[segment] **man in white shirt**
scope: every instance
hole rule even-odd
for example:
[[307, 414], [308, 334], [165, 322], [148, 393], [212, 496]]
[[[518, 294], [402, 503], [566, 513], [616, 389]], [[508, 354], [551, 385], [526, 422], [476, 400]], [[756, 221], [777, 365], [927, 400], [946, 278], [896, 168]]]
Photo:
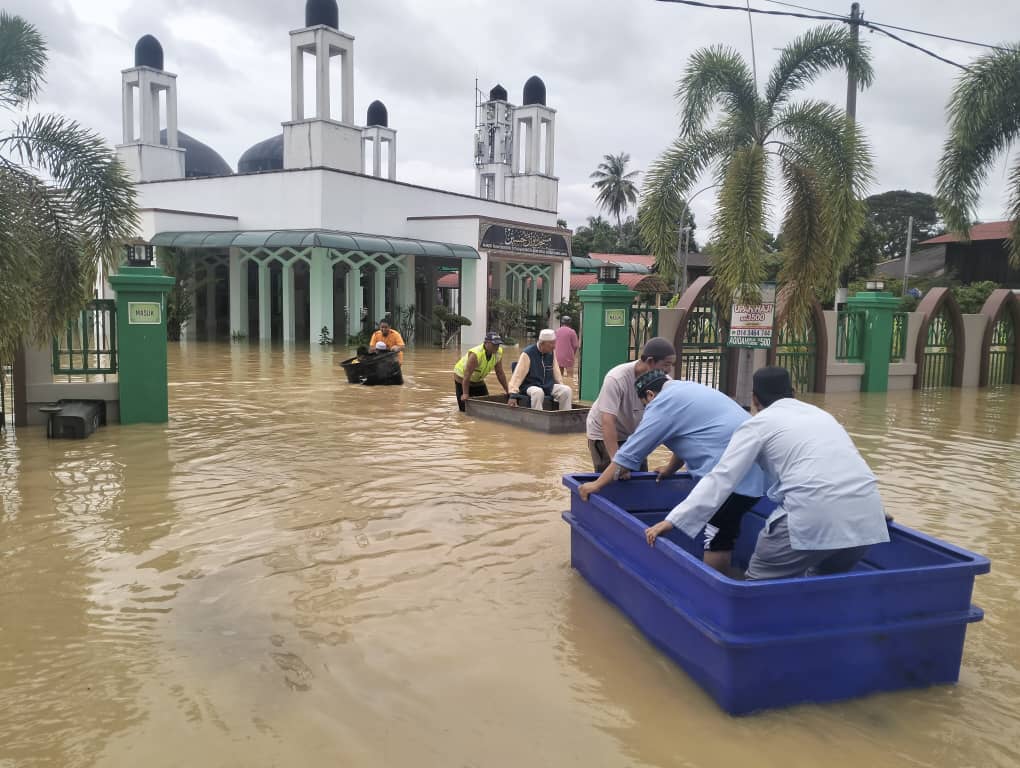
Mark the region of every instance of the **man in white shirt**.
[[771, 486], [766, 495], [778, 504], [759, 536], [745, 576], [749, 579], [773, 579], [849, 571], [865, 555], [870, 545], [889, 541], [887, 525], [875, 478], [844, 429], [828, 412], [795, 399], [787, 369], [769, 366], [754, 372], [753, 401], [758, 413], [737, 429], [716, 467], [698, 483], [689, 496], [669, 513], [664, 521], [645, 530], [648, 541], [652, 546], [658, 535], [675, 527], [695, 538], [753, 464], [758, 463]]

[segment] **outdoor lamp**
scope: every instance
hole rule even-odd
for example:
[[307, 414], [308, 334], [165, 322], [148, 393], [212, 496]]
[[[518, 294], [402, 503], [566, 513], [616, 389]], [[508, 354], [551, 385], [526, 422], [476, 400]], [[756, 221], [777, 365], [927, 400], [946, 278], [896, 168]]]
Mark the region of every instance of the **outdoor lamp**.
[[124, 245], [124, 252], [126, 264], [132, 267], [145, 267], [152, 266], [154, 253], [154, 246], [139, 241], [138, 243], [129, 243]]
[[606, 263], [598, 268], [598, 283], [603, 284], [614, 284], [619, 282], [619, 275], [620, 269], [618, 265], [611, 263]]
[[884, 290], [884, 281], [878, 280], [873, 280], [869, 281], [866, 281], [866, 290], [873, 291], [880, 291]]

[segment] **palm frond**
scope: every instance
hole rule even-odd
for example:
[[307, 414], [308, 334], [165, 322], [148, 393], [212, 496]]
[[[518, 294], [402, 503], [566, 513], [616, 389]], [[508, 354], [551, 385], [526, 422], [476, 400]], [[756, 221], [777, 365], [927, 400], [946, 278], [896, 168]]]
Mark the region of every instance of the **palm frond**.
[[782, 226], [783, 240], [783, 262], [779, 277], [785, 296], [785, 320], [794, 328], [804, 328], [818, 287], [831, 283], [832, 272], [829, 259], [823, 258], [829, 246], [823, 224], [826, 201], [819, 184], [819, 178], [810, 165], [785, 159], [780, 163], [788, 205]]
[[1010, 245], [1010, 263], [1013, 268], [1020, 269], [1020, 153], [1015, 160], [1015, 164], [1011, 170], [1008, 182], [1010, 192], [1009, 197], [1009, 216], [1012, 223], [1012, 237]]
[[80, 229], [82, 246], [87, 262], [101, 262], [108, 268], [115, 267], [119, 243], [133, 236], [138, 226], [134, 187], [120, 163], [101, 137], [80, 127], [77, 123], [56, 115], [41, 115], [28, 118], [15, 126], [13, 132], [0, 138], [0, 155], [9, 154], [31, 167], [44, 171], [52, 177], [54, 187], [62, 191], [70, 217]]
[[638, 216], [638, 223], [642, 237], [652, 252], [660, 274], [672, 275], [676, 268], [674, 261], [679, 239], [679, 229], [686, 205], [685, 201], [698, 177], [727, 151], [730, 146], [725, 133], [713, 132], [676, 140], [646, 172]]
[[1020, 137], [1020, 44], [1013, 44], [1004, 51], [997, 51], [978, 58], [958, 80], [947, 107], [949, 130], [937, 171], [937, 196], [940, 200], [947, 229], [967, 234], [987, 174], [1000, 153]]
[[713, 273], [716, 279], [716, 293], [725, 301], [736, 299], [749, 303], [759, 301], [759, 287], [765, 276], [764, 266], [761, 258], [765, 244], [765, 202], [768, 192], [765, 150], [757, 144], [736, 149], [729, 159], [719, 196], [717, 212], [713, 225], [713, 240], [716, 245]]
[[855, 72], [859, 87], [864, 88], [873, 83], [874, 73], [870, 61], [870, 51], [866, 43], [855, 41], [850, 31], [843, 25], [830, 25], [809, 30], [782, 49], [779, 60], [773, 69], [765, 91], [764, 100], [770, 110], [783, 103], [796, 91], [809, 85], [820, 75], [830, 70], [839, 69]]
[[681, 135], [689, 137], [701, 132], [712, 107], [719, 102], [730, 118], [741, 120], [749, 134], [753, 134], [758, 112], [758, 100], [751, 71], [744, 60], [735, 50], [720, 45], [698, 50], [692, 56], [676, 93], [677, 98], [681, 104]]
[[16, 108], [22, 106], [35, 99], [44, 80], [44, 73], [47, 60], [47, 51], [45, 42], [35, 27], [20, 17], [0, 9], [0, 105]]

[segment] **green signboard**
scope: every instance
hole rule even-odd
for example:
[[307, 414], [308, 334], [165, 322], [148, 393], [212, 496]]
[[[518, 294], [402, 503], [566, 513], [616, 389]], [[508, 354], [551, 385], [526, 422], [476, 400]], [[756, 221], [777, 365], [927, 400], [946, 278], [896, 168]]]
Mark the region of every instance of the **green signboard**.
[[604, 325], [607, 327], [623, 327], [626, 323], [626, 313], [624, 309], [615, 308], [617, 309], [605, 309], [605, 321]]
[[162, 323], [162, 308], [160, 302], [128, 302], [128, 321], [129, 325], [158, 325]]

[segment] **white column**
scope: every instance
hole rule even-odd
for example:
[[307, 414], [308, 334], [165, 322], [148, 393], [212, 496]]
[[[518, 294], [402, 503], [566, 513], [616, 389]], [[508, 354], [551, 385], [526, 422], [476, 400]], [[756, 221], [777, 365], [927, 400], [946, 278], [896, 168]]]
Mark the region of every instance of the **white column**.
[[540, 167], [541, 143], [541, 119], [536, 115], [531, 121], [528, 134], [528, 174], [535, 174], [539, 173]]
[[396, 136], [394, 135], [389, 140], [388, 167], [388, 178], [391, 180], [396, 180], [396, 157], [397, 147]]
[[249, 333], [248, 320], [248, 288], [247, 271], [248, 263], [241, 261], [240, 249], [231, 248], [229, 259], [229, 294], [230, 316], [230, 330], [231, 334], [239, 332], [247, 337]]
[[330, 70], [329, 63], [330, 59], [328, 42], [324, 40], [320, 30], [316, 35], [316, 90], [317, 96], [316, 117], [326, 120], [330, 119]]
[[146, 72], [142, 71], [139, 75], [140, 120], [141, 124], [140, 137], [142, 143], [151, 144], [158, 144], [158, 126], [154, 126], [156, 116], [153, 107], [153, 89], [151, 81]]
[[538, 277], [535, 275], [531, 275], [531, 280], [529, 300], [529, 308], [530, 314], [534, 315], [538, 314]]
[[382, 177], [382, 140], [381, 133], [377, 131], [373, 141], [373, 170], [372, 175], [378, 177]]
[[356, 335], [361, 331], [362, 325], [361, 311], [363, 302], [360, 266], [349, 269], [346, 283], [348, 302], [348, 327], [350, 335]]
[[416, 299], [415, 282], [415, 256], [411, 255], [402, 255], [402, 261], [403, 269], [399, 271], [397, 286], [397, 304], [406, 309], [414, 305]]
[[506, 296], [506, 274], [505, 263], [500, 261], [491, 261], [491, 266], [493, 286], [496, 288], [497, 298], [503, 300]]
[[554, 150], [555, 142], [555, 120], [550, 120], [545, 123], [546, 127], [546, 146], [545, 173], [550, 176], [554, 176], [554, 158], [555, 154]]
[[520, 163], [522, 144], [521, 138], [525, 128], [525, 121], [517, 119], [513, 136], [513, 159], [511, 167], [511, 173], [517, 174]]
[[176, 90], [176, 86], [172, 85], [167, 90], [167, 147], [178, 147], [178, 120]]
[[323, 248], [313, 248], [311, 256], [311, 262], [309, 270], [309, 291], [310, 297], [309, 330], [310, 343], [314, 345], [318, 343], [319, 335], [323, 327], [327, 328], [330, 335], [333, 336], [333, 275], [328, 250]]
[[[548, 292], [549, 307], [554, 307], [560, 303], [568, 293], [564, 293], [564, 262], [556, 262], [551, 267], [551, 274], [548, 280], [549, 285]], [[569, 292], [569, 281], [566, 285], [566, 291]], [[569, 279], [569, 270], [567, 273]]]
[[294, 284], [294, 260], [282, 266], [282, 337], [284, 342], [293, 342], [296, 336], [295, 331], [295, 307]]
[[369, 319], [374, 324], [385, 316], [387, 309], [385, 302], [386, 284], [386, 270], [384, 266], [377, 263], [373, 265], [375, 269], [374, 280], [374, 305], [375, 317]]
[[304, 119], [304, 98], [303, 53], [299, 46], [292, 43], [291, 54], [291, 64], [292, 70], [291, 74], [292, 102], [292, 121], [299, 121]]
[[123, 133], [123, 143], [126, 144], [134, 143], [135, 139], [134, 110], [134, 96], [135, 86], [125, 81], [123, 87], [122, 103], [123, 111], [122, 119]]
[[261, 343], [271, 342], [271, 277], [268, 263], [259, 263], [258, 268], [258, 292], [259, 314], [259, 339]]
[[354, 61], [353, 42], [341, 53], [341, 76], [342, 98], [341, 122], [352, 125], [354, 121]]
[[487, 292], [488, 252], [480, 252], [480, 260], [466, 259], [461, 262], [460, 302], [461, 314], [472, 321], [472, 325], [461, 328], [461, 348], [474, 346], [482, 342], [486, 330], [487, 314]]
[[206, 341], [216, 340], [216, 322], [217, 318], [216, 295], [216, 279], [217, 271], [215, 266], [207, 262], [206, 267], [206, 283], [205, 287], [206, 297], [206, 316], [205, 320], [206, 330]]

